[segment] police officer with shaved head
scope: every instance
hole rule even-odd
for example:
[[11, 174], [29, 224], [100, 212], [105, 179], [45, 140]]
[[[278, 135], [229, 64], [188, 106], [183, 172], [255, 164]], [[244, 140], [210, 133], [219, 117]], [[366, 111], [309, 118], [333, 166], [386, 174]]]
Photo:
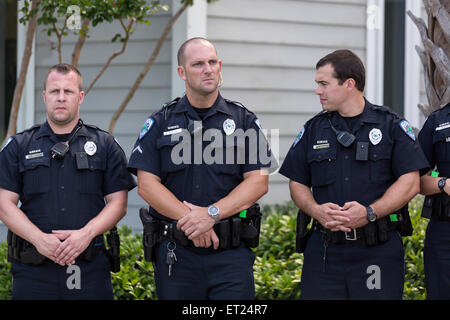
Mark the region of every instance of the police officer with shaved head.
[[[261, 133], [261, 124], [255, 115], [241, 104], [223, 98], [218, 89], [221, 79], [222, 62], [218, 58], [215, 46], [205, 38], [193, 38], [186, 41], [178, 51], [178, 74], [185, 83], [186, 93], [181, 99], [175, 99], [149, 117], [141, 131], [129, 161], [129, 169], [138, 177], [138, 193], [150, 206], [148, 219], [141, 209], [141, 217], [144, 223], [144, 246], [150, 250], [145, 256], [154, 263], [156, 288], [159, 299], [254, 299], [253, 264], [255, 257], [250, 247], [256, 246], [259, 234], [258, 223], [260, 216], [256, 201], [268, 191], [268, 174], [262, 169], [271, 165], [255, 158], [265, 137]], [[249, 134], [246, 139], [240, 139], [239, 132]], [[263, 144], [264, 152], [269, 153], [267, 144]]]
[[290, 179], [289, 184], [292, 198], [299, 208], [299, 230], [304, 230], [302, 222], [314, 218], [310, 231], [297, 235], [304, 251], [304, 261], [301, 281], [302, 299], [402, 299], [404, 279], [404, 252], [400, 234], [411, 234], [407, 206], [408, 201], [418, 193], [420, 181], [419, 170], [428, 168], [427, 161], [408, 122], [385, 107], [372, 104], [364, 97], [365, 69], [360, 59], [350, 50], [337, 50], [320, 59], [316, 66], [316, 93], [319, 97], [323, 110], [307, 122], [301, 129], [286, 157], [279, 172]]

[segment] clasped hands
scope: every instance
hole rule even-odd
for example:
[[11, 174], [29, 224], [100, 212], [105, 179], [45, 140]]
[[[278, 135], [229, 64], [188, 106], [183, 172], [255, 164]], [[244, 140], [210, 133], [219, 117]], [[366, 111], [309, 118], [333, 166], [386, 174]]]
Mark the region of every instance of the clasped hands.
[[355, 201], [350, 202], [346, 202], [341, 208], [339, 205], [332, 203], [326, 203], [319, 206], [319, 213], [316, 218], [320, 222], [322, 226], [333, 231], [340, 231], [349, 232], [353, 229], [361, 227], [368, 223], [366, 216], [367, 216], [366, 207]]
[[215, 250], [219, 247], [219, 239], [214, 231], [213, 227], [215, 223], [213, 219], [208, 215], [206, 207], [201, 207], [197, 206], [185, 201], [182, 202], [190, 209], [190, 212], [178, 221], [177, 228], [183, 231], [188, 238], [193, 241], [196, 247], [203, 247], [207, 248], [212, 245]]
[[50, 233], [44, 233], [41, 241], [36, 245], [37, 251], [61, 266], [67, 265], [69, 266], [75, 263], [75, 259], [88, 247], [91, 241], [91, 238], [87, 236], [81, 228], [80, 230], [55, 230]]

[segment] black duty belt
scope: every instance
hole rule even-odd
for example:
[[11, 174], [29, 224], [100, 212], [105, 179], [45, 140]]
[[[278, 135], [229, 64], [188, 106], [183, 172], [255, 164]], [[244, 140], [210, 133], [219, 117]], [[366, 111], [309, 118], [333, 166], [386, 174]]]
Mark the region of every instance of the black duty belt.
[[[257, 247], [257, 240], [259, 236], [259, 231], [253, 225], [249, 224], [243, 223], [241, 218], [237, 217], [234, 217], [222, 220], [212, 227], [219, 239], [219, 249], [223, 249], [236, 248], [240, 246], [241, 242], [247, 243], [248, 246], [253, 247]], [[170, 240], [175, 240], [183, 246], [189, 247], [193, 247], [194, 243], [187, 237], [183, 231], [177, 229], [176, 222], [169, 222], [162, 220], [160, 222], [160, 232], [161, 236], [169, 239]], [[254, 243], [256, 238], [256, 245]]]
[[[16, 234], [9, 230], [8, 231], [7, 239], [8, 247], [8, 262], [19, 262], [31, 265], [40, 265], [47, 261], [51, 261], [51, 260], [40, 254], [34, 245], [33, 245]], [[106, 250], [103, 234], [95, 237], [91, 242], [87, 248], [79, 255], [77, 259], [81, 259], [87, 261], [92, 261], [95, 257], [100, 251]]]
[[[315, 219], [312, 226], [313, 231], [322, 233], [327, 235], [329, 240], [333, 243], [343, 243], [356, 241], [361, 240], [367, 243], [368, 237], [380, 238], [376, 223], [372, 223], [368, 226], [353, 229], [349, 232], [337, 231], [332, 231], [324, 227]], [[384, 217], [379, 220], [383, 219], [386, 221], [378, 221], [380, 222], [384, 222], [385, 224], [384, 232], [389, 232], [397, 230], [397, 224], [390, 222], [388, 217]], [[369, 235], [368, 233], [372, 231], [372, 226], [374, 234]], [[379, 243], [385, 242], [381, 238]]]
[[[259, 243], [260, 225], [261, 215], [259, 205], [256, 203], [247, 209], [247, 214], [246, 218], [240, 217], [238, 213], [226, 219], [220, 220], [213, 228], [219, 239], [219, 249], [223, 249], [236, 248], [240, 246], [242, 242], [252, 248], [257, 247]], [[194, 246], [194, 243], [181, 230], [177, 229], [176, 222], [171, 222], [160, 220], [159, 231], [160, 236], [171, 240], [175, 240], [183, 246]]]

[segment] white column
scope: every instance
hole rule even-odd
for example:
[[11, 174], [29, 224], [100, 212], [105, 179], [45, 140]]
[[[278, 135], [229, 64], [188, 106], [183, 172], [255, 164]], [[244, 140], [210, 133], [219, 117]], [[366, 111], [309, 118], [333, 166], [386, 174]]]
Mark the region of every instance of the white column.
[[375, 104], [382, 105], [383, 101], [384, 69], [384, 11], [385, 9], [384, 0], [367, 0], [366, 33], [366, 84], [365, 95], [369, 101]]
[[[178, 19], [174, 25], [172, 31], [172, 87], [171, 92], [172, 98], [183, 96], [185, 91], [185, 84], [179, 77], [177, 73], [177, 52], [182, 43], [188, 39], [194, 37], [207, 37], [207, 4], [206, 0], [195, 0], [193, 6], [189, 6], [183, 14]], [[178, 11], [181, 6], [180, 0], [172, 0], [172, 14], [174, 15]]]
[[[420, 74], [421, 70], [420, 65], [420, 60], [415, 48], [416, 45], [422, 46], [420, 35], [415, 24], [412, 21], [409, 16], [406, 16], [405, 21], [405, 49], [404, 92], [404, 113], [405, 117], [410, 123], [413, 126], [420, 129], [421, 125], [420, 120], [420, 111], [417, 106], [420, 98]], [[406, 0], [405, 7], [405, 13], [409, 10], [416, 16], [421, 17], [421, 1], [413, 0]]]
[[[22, 131], [32, 126], [35, 120], [35, 41], [33, 41], [32, 54], [30, 58], [26, 80], [22, 95], [18, 116], [17, 125], [17, 132]], [[17, 40], [17, 76], [19, 75], [23, 54], [26, 42], [26, 36], [27, 26], [22, 24], [19, 22], [20, 14], [20, 9], [23, 5], [23, 1], [18, 1]]]

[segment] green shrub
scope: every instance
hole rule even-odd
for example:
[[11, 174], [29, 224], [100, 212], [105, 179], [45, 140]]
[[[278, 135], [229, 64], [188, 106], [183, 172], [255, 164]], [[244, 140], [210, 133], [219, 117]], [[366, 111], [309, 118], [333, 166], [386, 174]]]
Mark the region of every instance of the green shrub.
[[[282, 205], [264, 206], [263, 211], [263, 220], [261, 226], [260, 244], [254, 251], [256, 255], [254, 270], [256, 299], [298, 299], [300, 295], [300, 284], [303, 255], [295, 252], [295, 235], [297, 207], [290, 201]], [[157, 299], [155, 289], [152, 264], [144, 260], [142, 240], [142, 234], [133, 234], [131, 228], [122, 225], [119, 229], [121, 244], [121, 271], [112, 275], [112, 279], [115, 299], [123, 300], [138, 299]], [[417, 196], [410, 203], [410, 213], [414, 229], [413, 236], [403, 238], [405, 253], [406, 271], [404, 293], [404, 299], [411, 300], [425, 299], [423, 256], [423, 247], [427, 220], [420, 218], [423, 197]], [[7, 247], [5, 241], [0, 246], [0, 299], [10, 299], [12, 284], [10, 272], [10, 265], [7, 261]]]
[[254, 266], [255, 292], [256, 299], [298, 299], [300, 296], [300, 286], [299, 288], [303, 260], [303, 256], [295, 251], [295, 238], [296, 218], [298, 210], [291, 200], [284, 205], [265, 206], [263, 209], [263, 217], [261, 226], [260, 244], [255, 250], [256, 257]]
[[12, 298], [11, 297], [12, 283], [12, 278], [10, 272], [10, 268], [11, 264], [7, 260], [7, 245], [6, 241], [0, 243], [0, 300], [4, 300]]
[[421, 213], [423, 201], [423, 196], [416, 196], [409, 204], [409, 210], [413, 227], [413, 235], [408, 237], [403, 237], [403, 241], [405, 250], [405, 262], [406, 268], [405, 277], [404, 294], [403, 299], [408, 300], [422, 300], [426, 298], [426, 295], [424, 279], [424, 272], [423, 253], [425, 234], [426, 228], [429, 220], [427, 219], [421, 218]]

